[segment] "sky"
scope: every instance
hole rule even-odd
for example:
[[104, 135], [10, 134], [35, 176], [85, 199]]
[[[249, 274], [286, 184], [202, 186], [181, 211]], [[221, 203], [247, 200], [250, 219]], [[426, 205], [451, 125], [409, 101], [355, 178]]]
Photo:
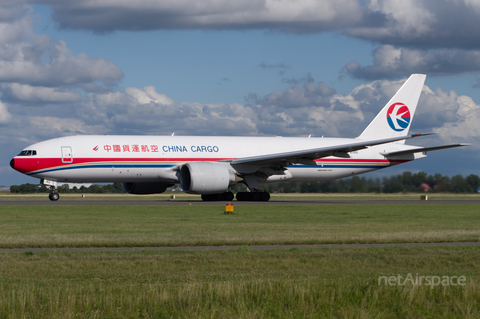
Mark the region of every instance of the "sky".
[[138, 1], [118, 0], [5, 0], [0, 3], [0, 173], [0, 185], [8, 185], [39, 182], [10, 169], [9, 160], [30, 144], [59, 136], [94, 134], [180, 135], [235, 136], [302, 136], [357, 137], [412, 72], [428, 74], [410, 133], [438, 132], [436, 135], [407, 141], [408, 144], [430, 146], [453, 143], [472, 143], [469, 147], [428, 153], [428, 158], [365, 175], [369, 177], [391, 176], [406, 171], [448, 175], [480, 175], [480, 137], [480, 0], [296, 0], [249, 0], [237, 1], [215, 0]]

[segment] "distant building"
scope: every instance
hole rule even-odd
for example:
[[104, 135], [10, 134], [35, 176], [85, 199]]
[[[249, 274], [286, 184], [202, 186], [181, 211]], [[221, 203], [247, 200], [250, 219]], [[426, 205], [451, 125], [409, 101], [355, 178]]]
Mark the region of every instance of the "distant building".
[[423, 183], [420, 185], [420, 189], [421, 188], [425, 191], [431, 191], [432, 189], [432, 188], [429, 184], [425, 183]]

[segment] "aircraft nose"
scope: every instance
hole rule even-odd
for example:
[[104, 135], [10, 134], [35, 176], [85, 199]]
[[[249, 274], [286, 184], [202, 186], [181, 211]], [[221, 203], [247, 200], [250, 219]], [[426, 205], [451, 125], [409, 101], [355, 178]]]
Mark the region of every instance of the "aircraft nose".
[[13, 158], [10, 162], [10, 165], [14, 170], [15, 166], [14, 168], [15, 164], [15, 160]]

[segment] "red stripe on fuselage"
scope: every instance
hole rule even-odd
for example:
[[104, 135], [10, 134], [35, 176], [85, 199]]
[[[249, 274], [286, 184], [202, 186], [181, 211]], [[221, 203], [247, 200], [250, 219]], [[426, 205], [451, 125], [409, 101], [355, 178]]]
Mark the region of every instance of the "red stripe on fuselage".
[[62, 162], [62, 158], [45, 158], [23, 157], [15, 157], [15, 170], [23, 173], [27, 173], [57, 167], [96, 163], [102, 164], [103, 163], [121, 163], [152, 163], [156, 162], [159, 163], [168, 162], [179, 163], [201, 161], [214, 161], [227, 160], [227, 158], [74, 158], [73, 162], [67, 163]]
[[[36, 171], [57, 167], [86, 164], [99, 163], [111, 163], [115, 165], [114, 163], [179, 163], [205, 161], [215, 161], [228, 160], [232, 158], [74, 158], [72, 163], [63, 163], [61, 158], [48, 158], [26, 157], [15, 157], [15, 170], [26, 174]], [[398, 164], [410, 161], [411, 160], [397, 160], [375, 159], [343, 159], [323, 158], [321, 159], [316, 159], [315, 162], [330, 163], [371, 163]]]

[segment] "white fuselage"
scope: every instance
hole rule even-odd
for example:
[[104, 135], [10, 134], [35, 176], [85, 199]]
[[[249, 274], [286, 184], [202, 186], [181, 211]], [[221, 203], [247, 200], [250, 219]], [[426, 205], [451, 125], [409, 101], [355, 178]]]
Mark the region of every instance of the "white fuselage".
[[[28, 146], [25, 150], [31, 150], [31, 155], [15, 156], [15, 169], [30, 176], [60, 182], [159, 182], [178, 183], [178, 167], [189, 162], [218, 162], [224, 165], [230, 165], [229, 160], [241, 158], [310, 149], [351, 143], [359, 140], [344, 138], [266, 137], [211, 137], [189, 136], [72, 136], [48, 140]], [[260, 178], [258, 182], [293, 181], [317, 181], [328, 180], [355, 175], [410, 161], [424, 155], [420, 154], [393, 158], [382, 157], [381, 152], [410, 149], [410, 146], [399, 143], [388, 143], [348, 153], [349, 158], [330, 156], [315, 160], [315, 165], [294, 164], [287, 166], [284, 174]], [[245, 174], [245, 167], [230, 167], [240, 174]]]

